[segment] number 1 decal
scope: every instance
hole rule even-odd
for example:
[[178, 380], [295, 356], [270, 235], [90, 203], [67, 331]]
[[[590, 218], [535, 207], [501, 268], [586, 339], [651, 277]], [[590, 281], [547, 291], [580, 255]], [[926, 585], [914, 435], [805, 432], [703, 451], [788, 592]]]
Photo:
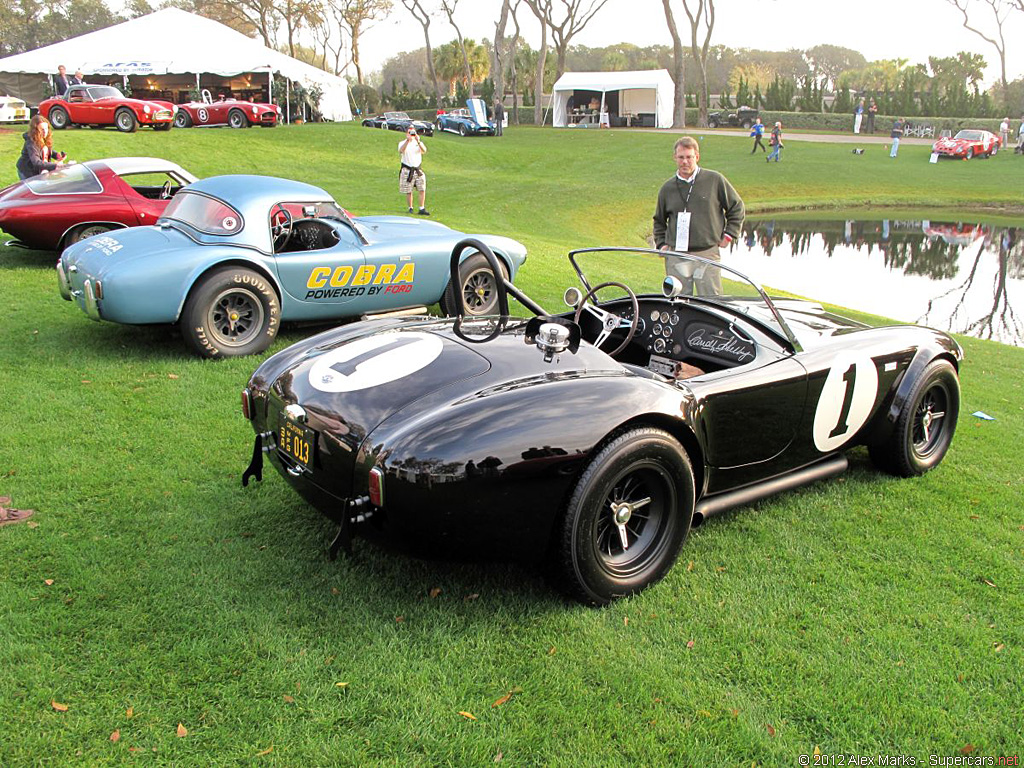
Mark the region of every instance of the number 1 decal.
[[828, 372], [817, 403], [813, 425], [813, 436], [815, 445], [821, 452], [831, 452], [849, 441], [862, 427], [870, 414], [876, 399], [878, 387], [877, 370], [872, 360], [866, 355], [847, 352], [836, 356]]

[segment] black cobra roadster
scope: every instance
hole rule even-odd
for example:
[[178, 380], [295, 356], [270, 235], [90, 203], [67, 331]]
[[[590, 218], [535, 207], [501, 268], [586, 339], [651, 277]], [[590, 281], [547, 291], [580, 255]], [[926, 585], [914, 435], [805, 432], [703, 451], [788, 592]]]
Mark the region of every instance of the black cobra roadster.
[[[261, 477], [264, 455], [305, 499], [341, 526], [331, 552], [349, 544], [354, 529], [378, 530], [433, 551], [498, 552], [506, 556], [543, 553], [554, 559], [561, 586], [581, 601], [601, 605], [658, 581], [670, 569], [691, 527], [719, 511], [841, 472], [847, 467], [846, 449], [865, 444], [878, 467], [903, 477], [922, 474], [940, 463], [950, 444], [958, 419], [961, 348], [945, 333], [916, 326], [869, 327], [804, 301], [771, 298], [741, 273], [693, 256], [626, 249], [584, 249], [568, 254], [582, 287], [566, 290], [567, 312], [550, 315], [512, 284], [498, 286], [501, 316], [484, 319], [409, 317], [361, 321], [312, 337], [271, 357], [256, 370], [243, 394], [243, 410], [257, 432], [252, 461], [242, 480]], [[508, 316], [508, 292], [535, 316], [526, 320]], [[452, 267], [467, 246], [488, 254], [479, 241], [461, 241], [453, 254]]]

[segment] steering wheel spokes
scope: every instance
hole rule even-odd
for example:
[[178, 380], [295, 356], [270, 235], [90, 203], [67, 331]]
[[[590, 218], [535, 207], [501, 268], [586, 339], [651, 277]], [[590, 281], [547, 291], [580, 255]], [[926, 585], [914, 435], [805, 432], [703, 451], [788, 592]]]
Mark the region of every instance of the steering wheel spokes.
[[[628, 328], [626, 336], [619, 346], [607, 353], [613, 357], [627, 347], [632, 340], [638, 328], [639, 322], [639, 305], [636, 295], [626, 284], [610, 281], [595, 286], [585, 295], [577, 306], [574, 321], [578, 324], [583, 312], [587, 311], [600, 322], [600, 330], [593, 344], [599, 348], [603, 345], [614, 331], [623, 328]], [[596, 296], [599, 291], [609, 287], [615, 287], [621, 289], [630, 299], [632, 306], [632, 317], [621, 316], [604, 308], [598, 304]], [[594, 302], [588, 305], [588, 301]]]
[[275, 252], [279, 252], [283, 250], [289, 239], [292, 233], [293, 219], [292, 215], [283, 204], [279, 203], [271, 210], [271, 231]]

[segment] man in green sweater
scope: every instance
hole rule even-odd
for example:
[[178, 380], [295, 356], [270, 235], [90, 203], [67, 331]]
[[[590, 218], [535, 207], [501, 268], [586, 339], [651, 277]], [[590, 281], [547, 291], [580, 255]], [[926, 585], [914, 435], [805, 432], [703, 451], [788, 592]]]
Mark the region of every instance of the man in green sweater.
[[[674, 152], [678, 172], [663, 185], [659, 192], [653, 220], [655, 245], [661, 250], [684, 252], [716, 261], [720, 260], [720, 248], [727, 247], [739, 234], [745, 211], [743, 201], [723, 174], [699, 166], [699, 145], [693, 137], [682, 137], [675, 143]], [[690, 293], [696, 291], [703, 295], [722, 294], [720, 269], [694, 270], [694, 264], [666, 254], [666, 274], [678, 277]]]

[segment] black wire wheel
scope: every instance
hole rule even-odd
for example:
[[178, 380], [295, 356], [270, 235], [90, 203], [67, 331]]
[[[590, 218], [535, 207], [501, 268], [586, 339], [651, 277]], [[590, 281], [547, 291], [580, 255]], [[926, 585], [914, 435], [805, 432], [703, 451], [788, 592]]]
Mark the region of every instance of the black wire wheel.
[[691, 526], [694, 508], [695, 489], [692, 467], [688, 455], [676, 439], [662, 430], [646, 427], [624, 432], [601, 448], [578, 481], [565, 510], [557, 554], [562, 588], [571, 596], [590, 605], [605, 605], [618, 598], [639, 592], [662, 578], [674, 563]]
[[181, 330], [189, 345], [202, 356], [212, 358], [239, 356], [258, 353], [266, 349], [275, 338], [280, 322], [280, 306], [275, 290], [263, 276], [252, 270], [239, 267], [231, 267], [213, 272], [201, 280], [190, 294], [181, 317]]
[[869, 447], [870, 456], [875, 464], [886, 471], [901, 477], [911, 477], [921, 475], [937, 466], [948, 452], [955, 431], [959, 412], [960, 388], [956, 368], [947, 360], [935, 360], [925, 368], [914, 385], [888, 440], [881, 444]]

